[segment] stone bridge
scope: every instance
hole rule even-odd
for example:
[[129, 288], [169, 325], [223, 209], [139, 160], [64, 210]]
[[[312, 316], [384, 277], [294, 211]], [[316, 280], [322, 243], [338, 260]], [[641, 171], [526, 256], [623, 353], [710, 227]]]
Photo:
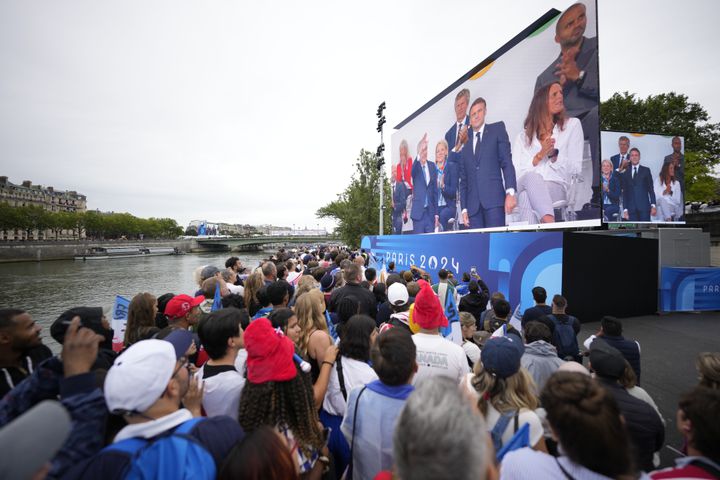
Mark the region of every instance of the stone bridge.
[[223, 251], [233, 250], [240, 251], [252, 251], [261, 250], [265, 247], [271, 246], [300, 245], [335, 244], [341, 243], [336, 238], [329, 236], [256, 236], [254, 237], [186, 237], [192, 239], [191, 252], [198, 252]]

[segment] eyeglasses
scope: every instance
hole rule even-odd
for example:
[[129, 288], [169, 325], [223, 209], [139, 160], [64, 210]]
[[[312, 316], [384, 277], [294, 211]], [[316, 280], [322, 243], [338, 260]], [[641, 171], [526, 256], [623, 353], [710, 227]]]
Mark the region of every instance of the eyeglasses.
[[186, 368], [190, 373], [190, 366], [189, 359], [185, 356], [184, 356], [177, 360], [181, 363], [180, 366], [175, 369], [171, 377], [172, 378], [173, 378], [184, 368]]

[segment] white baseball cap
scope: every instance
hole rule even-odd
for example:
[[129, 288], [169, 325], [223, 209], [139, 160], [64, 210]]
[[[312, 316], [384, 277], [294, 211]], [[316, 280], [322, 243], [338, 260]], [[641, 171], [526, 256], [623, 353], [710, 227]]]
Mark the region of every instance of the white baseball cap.
[[137, 342], [116, 358], [105, 379], [104, 386], [105, 399], [110, 412], [144, 412], [157, 401], [166, 389], [175, 369], [177, 359], [174, 345], [164, 340], [150, 339]]
[[390, 304], [397, 306], [405, 305], [409, 299], [409, 295], [406, 286], [399, 282], [395, 282], [388, 289], [387, 295]]

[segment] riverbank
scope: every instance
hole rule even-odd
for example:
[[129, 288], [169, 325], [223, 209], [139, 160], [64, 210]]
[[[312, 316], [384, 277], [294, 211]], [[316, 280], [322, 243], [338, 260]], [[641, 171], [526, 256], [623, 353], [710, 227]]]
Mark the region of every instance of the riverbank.
[[171, 240], [139, 240], [73, 241], [2, 242], [0, 244], [0, 263], [29, 262], [34, 262], [54, 260], [71, 260], [77, 255], [81, 255], [93, 247], [102, 247], [132, 245], [142, 245], [146, 247], [169, 247], [176, 248], [180, 251], [186, 253], [190, 252], [192, 247], [192, 240], [178, 239]]

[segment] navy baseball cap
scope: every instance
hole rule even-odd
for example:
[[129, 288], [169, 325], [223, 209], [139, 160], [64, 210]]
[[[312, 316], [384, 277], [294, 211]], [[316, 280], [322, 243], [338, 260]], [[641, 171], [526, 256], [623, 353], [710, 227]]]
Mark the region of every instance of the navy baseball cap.
[[506, 336], [502, 337], [491, 337], [485, 343], [481, 351], [481, 361], [485, 370], [499, 378], [506, 378], [511, 376], [519, 371], [521, 364], [521, 358], [524, 352], [524, 347], [521, 341], [515, 336]]

